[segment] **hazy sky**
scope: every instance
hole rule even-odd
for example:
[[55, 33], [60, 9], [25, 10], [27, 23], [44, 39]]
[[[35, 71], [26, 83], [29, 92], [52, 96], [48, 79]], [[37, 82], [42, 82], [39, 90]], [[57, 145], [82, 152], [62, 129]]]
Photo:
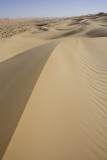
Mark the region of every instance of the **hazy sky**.
[[18, 17], [67, 17], [72, 16], [85, 14], [90, 13], [97, 13], [103, 11], [103, 12], [107, 12], [107, 0], [0, 0], [0, 17], [7, 17], [11, 18]]

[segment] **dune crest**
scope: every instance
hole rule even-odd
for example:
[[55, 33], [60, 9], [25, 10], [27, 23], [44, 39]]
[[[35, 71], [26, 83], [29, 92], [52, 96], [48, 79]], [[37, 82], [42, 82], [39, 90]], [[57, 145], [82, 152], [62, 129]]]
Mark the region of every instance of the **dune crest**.
[[[54, 160], [55, 159], [59, 160], [59, 159], [94, 160], [105, 160], [107, 157], [106, 150], [107, 152], [106, 130], [107, 132], [106, 121], [106, 110], [105, 106], [107, 105], [106, 97], [107, 83], [107, 68], [105, 59], [107, 58], [106, 52], [106, 48], [107, 38], [99, 39], [72, 39], [59, 43], [52, 53], [45, 65], [43, 69], [35, 87], [20, 121], [3, 159], [3, 160], [18, 159], [23, 160], [23, 156], [26, 160], [33, 159], [44, 159], [42, 160], [50, 159]], [[97, 48], [95, 47], [96, 43], [99, 44]], [[104, 59], [99, 59], [101, 55]]]

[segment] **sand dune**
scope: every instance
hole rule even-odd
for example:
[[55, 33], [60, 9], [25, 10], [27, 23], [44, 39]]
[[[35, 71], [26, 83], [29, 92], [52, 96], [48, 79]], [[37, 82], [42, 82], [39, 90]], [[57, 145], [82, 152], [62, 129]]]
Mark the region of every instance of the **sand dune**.
[[[7, 160], [68, 160], [107, 160], [107, 113], [106, 109], [107, 105], [107, 38], [107, 33], [106, 24], [107, 14], [103, 13], [98, 13], [100, 14], [60, 19], [46, 19], [41, 20], [34, 19], [30, 20], [26, 19], [26, 25], [33, 21], [36, 26], [21, 34], [15, 35], [13, 37], [0, 40], [0, 87], [0, 137], [0, 159]], [[21, 24], [24, 21], [18, 20]]]
[[88, 36], [91, 37], [107, 37], [107, 29], [105, 28], [95, 28], [97, 29], [93, 29], [88, 32], [87, 33]]
[[101, 13], [99, 14], [93, 15], [89, 15], [77, 17], [65, 18], [34, 18], [16, 19], [0, 19], [0, 38], [10, 37], [14, 35], [23, 33], [28, 32], [29, 36], [35, 38], [35, 36], [41, 39], [48, 39], [56, 37], [60, 37], [59, 38], [66, 36], [70, 37], [107, 37], [107, 28], [106, 30], [107, 22], [107, 14], [105, 13]]
[[[0, 77], [1, 75], [0, 82], [0, 88], [2, 91], [0, 95], [0, 102], [1, 110], [0, 115], [1, 113], [1, 118], [0, 125], [1, 131], [0, 135], [1, 143], [0, 155], [2, 156], [2, 152], [4, 153], [5, 148], [6, 148], [13, 133], [19, 120], [31, 93], [38, 78], [45, 63], [47, 59], [51, 53], [54, 47], [58, 42], [53, 42], [51, 45], [51, 43], [31, 49], [14, 57], [0, 63]], [[44, 51], [44, 52], [41, 51], [45, 50]]]

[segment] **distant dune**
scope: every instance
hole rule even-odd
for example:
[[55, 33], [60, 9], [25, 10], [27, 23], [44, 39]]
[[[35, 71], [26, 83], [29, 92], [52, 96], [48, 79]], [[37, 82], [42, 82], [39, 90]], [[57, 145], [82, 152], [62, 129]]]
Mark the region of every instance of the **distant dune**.
[[100, 13], [98, 14], [67, 18], [48, 18], [6, 19], [0, 19], [0, 98], [0, 160], [80, 160], [107, 160], [107, 13]]

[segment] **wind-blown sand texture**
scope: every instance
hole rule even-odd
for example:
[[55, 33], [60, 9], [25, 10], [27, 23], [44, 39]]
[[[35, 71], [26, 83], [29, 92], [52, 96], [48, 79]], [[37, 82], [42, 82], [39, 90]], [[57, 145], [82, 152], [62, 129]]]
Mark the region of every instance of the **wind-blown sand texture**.
[[[7, 19], [1, 19], [6, 23], [4, 28], [11, 28], [15, 23], [17, 32], [13, 32], [14, 28], [5, 32], [1, 29], [2, 34], [0, 42], [0, 159], [7, 160], [107, 160], [107, 13], [100, 13], [95, 15], [89, 15], [77, 17], [54, 19], [17, 19], [13, 20]], [[24, 23], [22, 28], [27, 26], [29, 29], [21, 34], [17, 28]]]

